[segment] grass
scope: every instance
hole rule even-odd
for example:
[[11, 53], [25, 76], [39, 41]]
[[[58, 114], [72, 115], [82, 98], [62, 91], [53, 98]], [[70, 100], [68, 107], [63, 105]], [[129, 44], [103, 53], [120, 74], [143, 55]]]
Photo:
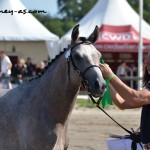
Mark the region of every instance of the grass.
[[89, 99], [77, 99], [76, 101], [76, 105], [80, 107], [84, 107], [93, 108], [94, 107], [93, 102]]
[[[89, 99], [91, 98], [87, 99], [78, 98], [76, 101], [76, 105], [79, 107], [92, 108], [97, 107], [95, 106], [94, 106], [92, 101]], [[118, 107], [114, 105], [109, 105], [104, 109], [118, 109]], [[101, 104], [100, 105], [102, 108]]]

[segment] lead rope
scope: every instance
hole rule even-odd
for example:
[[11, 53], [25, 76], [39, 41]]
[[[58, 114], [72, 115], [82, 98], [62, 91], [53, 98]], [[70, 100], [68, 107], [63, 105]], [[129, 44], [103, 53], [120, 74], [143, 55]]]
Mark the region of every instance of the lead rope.
[[136, 143], [139, 143], [142, 149], [143, 150], [144, 150], [144, 149], [140, 141], [138, 140], [140, 140], [139, 137], [136, 137], [140, 135], [135, 134], [137, 133], [133, 131], [135, 130], [131, 129], [132, 131], [132, 132], [127, 129], [124, 127], [114, 119], [102, 108], [101, 108], [99, 104], [100, 104], [101, 98], [99, 98], [97, 102], [95, 101], [91, 94], [88, 94], [92, 101], [95, 106], [96, 104], [96, 107], [100, 109], [102, 111], [113, 121], [124, 130], [128, 133], [130, 134], [130, 138], [132, 141], [132, 145], [131, 146], [132, 150], [137, 150], [137, 146]]

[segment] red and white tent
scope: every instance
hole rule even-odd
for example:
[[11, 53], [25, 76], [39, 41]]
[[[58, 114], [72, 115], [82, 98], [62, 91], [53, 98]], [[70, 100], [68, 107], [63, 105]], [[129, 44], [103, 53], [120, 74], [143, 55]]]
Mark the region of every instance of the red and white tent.
[[[102, 25], [99, 30], [99, 38], [96, 44], [97, 49], [101, 51], [102, 52], [106, 52], [104, 51], [111, 52], [137, 52], [138, 48], [139, 34], [131, 25], [121, 26], [103, 25]], [[143, 47], [145, 52], [150, 50], [150, 39], [146, 38], [143, 38]]]
[[[101, 51], [102, 52], [136, 52], [138, 51], [139, 31], [139, 16], [132, 8], [128, 3], [126, 0], [99, 0], [96, 4], [96, 5], [77, 23], [80, 24], [80, 36], [89, 36], [94, 29], [96, 25], [99, 27], [100, 35], [98, 40], [96, 44], [97, 49]], [[144, 50], [144, 52], [148, 52], [150, 49], [150, 28], [149, 24], [142, 20], [142, 26]], [[61, 39], [61, 48], [66, 47], [70, 41], [70, 40], [72, 29], [66, 33]]]

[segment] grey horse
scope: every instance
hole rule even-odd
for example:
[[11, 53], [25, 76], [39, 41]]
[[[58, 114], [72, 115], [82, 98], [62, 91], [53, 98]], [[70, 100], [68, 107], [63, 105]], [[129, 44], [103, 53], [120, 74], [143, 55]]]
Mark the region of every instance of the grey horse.
[[31, 80], [26, 82], [19, 86], [11, 90], [1, 90], [0, 95], [0, 150], [63, 150], [67, 149], [68, 145], [68, 135], [67, 128], [69, 120], [79, 89], [81, 85], [81, 81], [83, 80], [87, 87], [89, 92], [95, 97], [102, 96], [106, 88], [106, 84], [102, 76], [99, 66], [99, 62], [101, 55], [95, 48], [92, 43], [96, 41], [98, 37], [98, 28], [96, 27], [91, 35], [87, 39], [82, 37], [79, 38], [79, 24], [73, 28], [71, 39], [71, 44], [49, 64], [47, 66], [43, 75], [37, 77]]

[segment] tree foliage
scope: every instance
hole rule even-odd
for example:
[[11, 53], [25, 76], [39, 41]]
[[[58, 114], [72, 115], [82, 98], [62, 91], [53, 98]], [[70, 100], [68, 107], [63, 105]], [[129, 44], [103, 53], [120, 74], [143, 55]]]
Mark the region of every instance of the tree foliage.
[[81, 19], [93, 6], [96, 2], [98, 0], [58, 0], [59, 12], [61, 17], [51, 17], [50, 15], [34, 14], [33, 15], [49, 30], [60, 37], [62, 36], [77, 23], [77, 21]]
[[[62, 36], [76, 24], [80, 19], [84, 17], [87, 13], [94, 5], [98, 0], [57, 0], [59, 11], [59, 17], [51, 17], [50, 15], [34, 14], [35, 17], [49, 30], [60, 37]], [[144, 0], [143, 14], [143, 18], [150, 24], [150, 12], [149, 14], [150, 6], [150, 1], [148, 0]], [[139, 0], [127, 0], [134, 10], [136, 10], [138, 14], [139, 12]]]
[[53, 33], [59, 36], [59, 37], [63, 36], [66, 32], [76, 24], [76, 22], [72, 21], [74, 20], [69, 19], [66, 24], [66, 22], [65, 22], [63, 18], [54, 18], [49, 15], [35, 14], [34, 15], [47, 29]]
[[59, 11], [59, 15], [60, 13], [64, 19], [67, 20], [71, 19], [75, 21], [78, 21], [87, 14], [88, 11], [94, 6], [97, 1], [98, 0], [57, 0], [58, 4]]
[[[150, 12], [149, 14], [150, 6], [150, 1], [148, 0], [143, 0], [143, 16], [144, 20], [150, 24]], [[139, 14], [139, 0], [128, 0], [129, 3], [135, 11]]]

